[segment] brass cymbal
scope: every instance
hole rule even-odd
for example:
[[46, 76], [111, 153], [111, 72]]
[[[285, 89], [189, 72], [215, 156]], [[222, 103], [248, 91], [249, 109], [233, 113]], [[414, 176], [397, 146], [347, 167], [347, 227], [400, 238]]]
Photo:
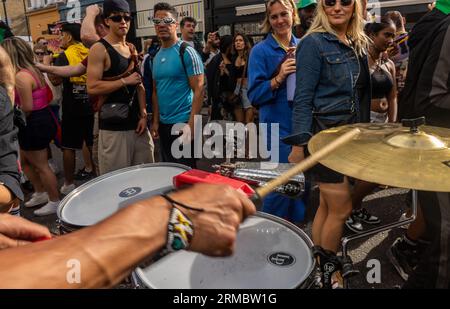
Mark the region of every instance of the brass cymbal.
[[428, 126], [420, 126], [414, 133], [410, 128], [397, 124], [386, 123], [388, 124], [354, 124], [325, 130], [314, 136], [310, 141], [308, 146], [309, 152], [313, 154], [338, 137], [354, 128], [358, 128], [362, 131], [359, 136], [336, 150], [319, 162], [331, 169], [354, 178], [376, 183], [395, 187], [408, 188], [427, 191], [450, 192], [450, 129]]

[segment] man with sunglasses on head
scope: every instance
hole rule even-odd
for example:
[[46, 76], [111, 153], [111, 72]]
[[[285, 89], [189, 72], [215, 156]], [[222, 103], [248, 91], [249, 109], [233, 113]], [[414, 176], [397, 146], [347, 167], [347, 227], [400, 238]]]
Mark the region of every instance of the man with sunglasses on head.
[[154, 162], [153, 153], [154, 146], [147, 125], [147, 115], [144, 89], [137, 61], [137, 53], [133, 45], [126, 42], [126, 36], [129, 30], [131, 19], [129, 3], [123, 0], [106, 0], [103, 6], [105, 23], [109, 29], [109, 33], [97, 43], [92, 46], [89, 54], [88, 67], [88, 91], [90, 95], [103, 96], [102, 103], [99, 109], [99, 138], [98, 153], [100, 174], [104, 174], [118, 169], [139, 164]]
[[[174, 7], [167, 3], [157, 3], [154, 7], [154, 16], [153, 21], [157, 35], [162, 43], [161, 49], [156, 55], [153, 62], [153, 119], [152, 134], [156, 139], [159, 135], [160, 140], [162, 161], [179, 163], [195, 167], [192, 138], [194, 134], [194, 117], [199, 114], [202, 106], [204, 89], [204, 71], [202, 61], [199, 55], [192, 47], [177, 38], [177, 13]], [[187, 147], [191, 147], [190, 155], [176, 159], [172, 152], [172, 148], [179, 149], [179, 147], [171, 144], [179, 141], [180, 135], [172, 135], [174, 125], [184, 124], [182, 131], [183, 150]]]

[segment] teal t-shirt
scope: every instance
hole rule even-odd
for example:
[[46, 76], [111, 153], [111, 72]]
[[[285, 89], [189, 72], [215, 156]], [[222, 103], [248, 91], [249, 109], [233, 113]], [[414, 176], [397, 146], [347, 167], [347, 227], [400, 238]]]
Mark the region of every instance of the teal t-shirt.
[[193, 92], [189, 84], [188, 77], [203, 74], [204, 72], [202, 61], [195, 49], [190, 46], [187, 47], [184, 53], [184, 61], [186, 66], [187, 76], [184, 70], [179, 53], [180, 47], [182, 42], [179, 40], [176, 44], [169, 48], [161, 48], [153, 60], [153, 76], [156, 86], [156, 90], [159, 107], [160, 118], [160, 122], [164, 124], [171, 124], [188, 122], [192, 108]]

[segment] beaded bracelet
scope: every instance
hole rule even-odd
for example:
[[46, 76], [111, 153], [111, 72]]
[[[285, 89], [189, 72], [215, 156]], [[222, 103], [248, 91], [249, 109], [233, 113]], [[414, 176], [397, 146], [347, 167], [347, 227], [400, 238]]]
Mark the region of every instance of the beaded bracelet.
[[167, 238], [166, 246], [162, 254], [166, 254], [180, 250], [188, 248], [194, 235], [194, 228], [191, 220], [174, 205], [178, 205], [185, 208], [197, 211], [204, 211], [204, 209], [197, 209], [175, 201], [171, 198], [164, 194], [160, 195], [169, 202], [172, 206], [169, 218]]

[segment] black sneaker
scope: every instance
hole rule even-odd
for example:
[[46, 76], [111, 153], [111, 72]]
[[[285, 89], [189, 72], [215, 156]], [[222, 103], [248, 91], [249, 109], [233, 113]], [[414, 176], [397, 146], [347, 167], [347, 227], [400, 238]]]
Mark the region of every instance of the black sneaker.
[[351, 231], [355, 233], [360, 233], [363, 231], [363, 227], [361, 223], [357, 217], [352, 213], [349, 217], [345, 222], [345, 226]]
[[409, 276], [415, 269], [419, 261], [419, 254], [417, 249], [412, 249], [410, 245], [406, 244], [400, 236], [394, 242], [387, 252], [388, 258], [403, 280], [407, 281]]
[[361, 221], [368, 224], [378, 224], [381, 222], [379, 218], [369, 213], [365, 208], [362, 208], [358, 210], [353, 210], [353, 215]]
[[81, 169], [74, 175], [74, 179], [80, 181], [88, 180], [94, 178], [95, 176], [94, 172], [93, 171], [89, 172], [86, 171], [84, 167], [83, 169]]

